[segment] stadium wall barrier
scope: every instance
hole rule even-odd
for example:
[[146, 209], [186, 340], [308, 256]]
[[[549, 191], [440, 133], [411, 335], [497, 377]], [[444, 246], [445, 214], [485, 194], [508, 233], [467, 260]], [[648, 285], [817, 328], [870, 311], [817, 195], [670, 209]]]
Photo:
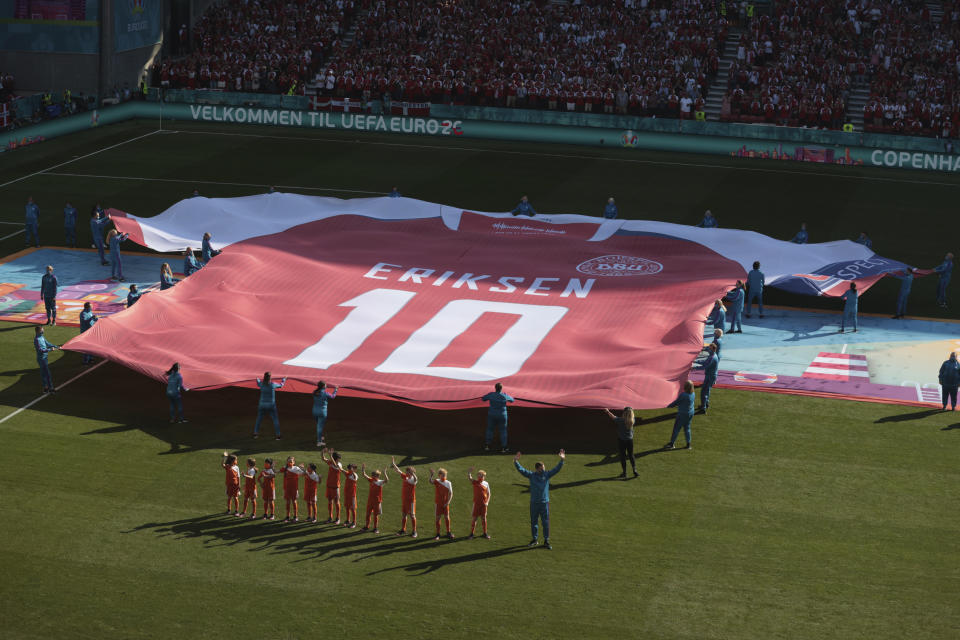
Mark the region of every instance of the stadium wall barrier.
[[[789, 127], [761, 124], [728, 123], [711, 121], [705, 122], [667, 118], [624, 116], [613, 114], [555, 111], [513, 108], [439, 105], [434, 104], [430, 106], [430, 116], [437, 118], [524, 124], [554, 125], [620, 129], [632, 131], [711, 136], [846, 147], [853, 146], [916, 152], [943, 153], [944, 142], [934, 138]], [[173, 89], [165, 92], [165, 102], [176, 103], [266, 107], [309, 110], [311, 105], [310, 97], [206, 90]], [[375, 99], [370, 106], [371, 113], [378, 115], [390, 111], [389, 106]], [[359, 109], [361, 102], [353, 101]]]
[[632, 148], [656, 151], [710, 154], [731, 157], [922, 170], [960, 172], [960, 156], [880, 147], [795, 144], [774, 140], [638, 131], [631, 129], [496, 122], [430, 117], [411, 117], [201, 104], [170, 104], [136, 101], [77, 115], [52, 120], [36, 125], [7, 132], [3, 147], [12, 149], [23, 141], [40, 137], [46, 139], [116, 122], [138, 118], [177, 121], [246, 124], [351, 131], [358, 133], [400, 133], [434, 137], [460, 137], [468, 139], [491, 139], [538, 143], [556, 143], [597, 147]]

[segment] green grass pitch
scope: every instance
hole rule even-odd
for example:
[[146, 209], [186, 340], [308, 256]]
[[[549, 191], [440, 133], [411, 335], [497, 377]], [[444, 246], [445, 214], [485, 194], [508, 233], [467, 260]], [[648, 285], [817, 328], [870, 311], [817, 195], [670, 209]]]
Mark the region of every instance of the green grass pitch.
[[[111, 364], [102, 365], [41, 400], [29, 325], [0, 324], [0, 570], [0, 626], [4, 638], [306, 637], [323, 635], [524, 638], [954, 638], [960, 631], [957, 498], [960, 417], [915, 408], [718, 390], [710, 414], [693, 419], [695, 450], [660, 451], [672, 426], [672, 411], [644, 411], [636, 440], [640, 478], [619, 482], [612, 427], [601, 412], [517, 409], [511, 412], [511, 446], [524, 452], [524, 463], [554, 462], [561, 446], [570, 454], [552, 489], [552, 551], [528, 548], [528, 495], [508, 456], [481, 454], [484, 410], [437, 412], [391, 403], [342, 398], [332, 402], [327, 438], [348, 460], [383, 469], [394, 455], [426, 478], [428, 467], [446, 466], [454, 483], [454, 542], [398, 539], [399, 485], [386, 485], [381, 536], [328, 527], [240, 521], [225, 515], [219, 453], [316, 461], [307, 396], [279, 395], [285, 440], [250, 439], [257, 396], [241, 389], [185, 394], [189, 425], [168, 425], [162, 386]], [[599, 212], [607, 196], [615, 195], [623, 216], [694, 223], [710, 207], [724, 224], [787, 238], [806, 220], [813, 241], [853, 237], [866, 227], [879, 254], [929, 268], [952, 248], [951, 227], [960, 180], [948, 174], [834, 168], [607, 149], [218, 127], [168, 123], [175, 132], [154, 133], [157, 124], [140, 122], [104, 128], [0, 155], [0, 222], [20, 223], [28, 194], [41, 206], [41, 237], [46, 244], [62, 244], [60, 209], [69, 198], [85, 218], [95, 201], [143, 216], [158, 213], [198, 187], [205, 196], [233, 196], [264, 192], [268, 185], [318, 195], [362, 198], [399, 186], [404, 195], [482, 210], [507, 210], [525, 193], [540, 212]], [[464, 540], [470, 513], [469, 466], [487, 469], [493, 492], [490, 511], [491, 540]], [[951, 317], [933, 304], [935, 282], [921, 278], [914, 287], [911, 314]], [[57, 353], [51, 358], [54, 380], [60, 385], [85, 371], [77, 354]], [[884, 312], [893, 306], [896, 284], [883, 282], [863, 297], [862, 310]], [[432, 491], [423, 480], [419, 492], [421, 534], [432, 530]], [[22, 234], [0, 240], [0, 256], [23, 248]], [[810, 307], [829, 301], [783, 296], [772, 301]], [[59, 344], [77, 331], [55, 326], [47, 332]], [[4, 223], [0, 238], [22, 228]]]

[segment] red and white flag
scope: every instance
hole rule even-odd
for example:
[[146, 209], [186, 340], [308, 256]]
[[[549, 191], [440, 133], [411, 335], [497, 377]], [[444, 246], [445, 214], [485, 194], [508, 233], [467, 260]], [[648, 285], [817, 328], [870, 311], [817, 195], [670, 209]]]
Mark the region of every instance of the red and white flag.
[[803, 374], [802, 377], [836, 381], [854, 381], [869, 382], [869, 376], [866, 355], [820, 352]]

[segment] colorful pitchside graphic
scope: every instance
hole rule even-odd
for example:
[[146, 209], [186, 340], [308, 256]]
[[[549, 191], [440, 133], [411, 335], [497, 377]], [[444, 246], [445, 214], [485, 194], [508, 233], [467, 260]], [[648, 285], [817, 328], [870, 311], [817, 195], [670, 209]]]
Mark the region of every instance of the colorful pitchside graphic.
[[249, 384], [265, 371], [294, 380], [293, 390], [308, 391], [318, 378], [333, 379], [358, 395], [393, 398], [432, 407], [473, 406], [494, 381], [504, 381], [513, 396], [528, 404], [596, 407], [624, 403], [643, 408], [663, 406], [673, 399], [702, 343], [703, 321], [713, 304], [758, 258], [767, 268], [767, 283], [831, 294], [835, 278], [809, 278], [855, 267], [867, 286], [886, 270], [902, 268], [849, 241], [800, 246], [748, 232], [639, 221], [604, 221], [577, 215], [522, 217], [475, 213], [409, 199], [376, 198], [346, 201], [289, 194], [272, 194], [234, 199], [191, 198], [152, 219], [126, 218], [114, 211], [116, 226], [137, 242], [162, 251], [181, 249], [207, 232], [229, 250], [173, 289], [150, 296], [122, 315], [104, 320], [69, 345], [73, 349], [110, 358], [155, 378], [179, 360], [192, 389]]

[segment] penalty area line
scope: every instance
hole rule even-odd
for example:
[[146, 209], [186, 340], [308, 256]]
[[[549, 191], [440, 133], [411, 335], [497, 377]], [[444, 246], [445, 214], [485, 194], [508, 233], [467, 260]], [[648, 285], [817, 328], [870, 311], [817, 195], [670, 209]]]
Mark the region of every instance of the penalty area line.
[[[960, 183], [857, 175], [845, 175], [841, 173], [809, 170], [805, 171], [760, 167], [741, 166], [707, 163], [699, 163], [631, 158], [622, 158], [584, 154], [567, 154], [474, 147], [437, 145], [375, 141], [317, 136], [309, 136], [297, 137], [276, 135], [196, 130], [168, 130], [180, 134], [188, 134], [300, 141], [371, 145], [445, 151], [458, 151], [476, 153], [491, 153], [564, 159], [583, 160], [595, 160], [647, 165], [713, 169], [727, 171], [742, 171], [870, 181], [954, 187], [960, 187]], [[863, 166], [869, 169], [880, 168]]]
[[[22, 407], [7, 415], [0, 419], [0, 424], [3, 423], [31, 407], [43, 399], [49, 396], [50, 392], [46, 392], [36, 398]], [[108, 361], [103, 360], [98, 363], [82, 371], [58, 387], [56, 389], [61, 389], [83, 376], [98, 368]]]
[[45, 169], [31, 173], [4, 183], [0, 184], [0, 188], [2, 188], [38, 175], [43, 174], [58, 168], [118, 147], [156, 134], [158, 131], [156, 130], [103, 148], [71, 159], [57, 164]]
[[204, 180], [169, 178], [106, 175], [57, 172], [46, 171], [42, 174], [59, 177], [72, 177], [102, 179], [125, 180], [178, 183], [202, 185], [211, 185], [268, 188], [272, 186], [278, 189], [301, 190], [350, 193], [373, 195], [386, 195], [386, 192], [326, 187], [311, 187], [291, 185], [277, 185]]

